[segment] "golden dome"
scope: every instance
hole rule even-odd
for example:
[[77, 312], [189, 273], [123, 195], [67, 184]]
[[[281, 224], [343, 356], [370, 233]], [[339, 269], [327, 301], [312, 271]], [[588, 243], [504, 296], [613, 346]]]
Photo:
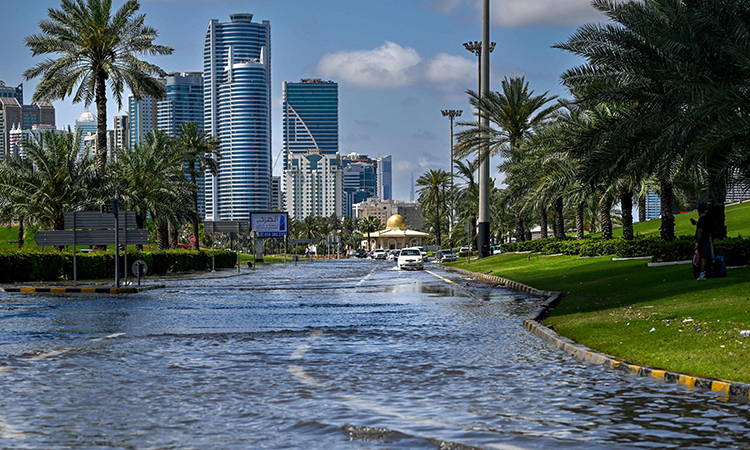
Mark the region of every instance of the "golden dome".
[[394, 214], [387, 220], [386, 227], [388, 229], [406, 229], [406, 224], [405, 220], [402, 216], [398, 214]]

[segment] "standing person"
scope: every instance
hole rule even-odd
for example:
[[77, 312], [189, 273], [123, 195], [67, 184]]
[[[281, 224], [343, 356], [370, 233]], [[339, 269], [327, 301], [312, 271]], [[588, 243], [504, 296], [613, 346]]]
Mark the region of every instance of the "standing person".
[[698, 208], [699, 218], [696, 224], [696, 250], [698, 251], [699, 261], [699, 266], [700, 274], [697, 280], [705, 280], [708, 267], [712, 257], [711, 226], [711, 221], [708, 212], [708, 207], [707, 203], [701, 203]]

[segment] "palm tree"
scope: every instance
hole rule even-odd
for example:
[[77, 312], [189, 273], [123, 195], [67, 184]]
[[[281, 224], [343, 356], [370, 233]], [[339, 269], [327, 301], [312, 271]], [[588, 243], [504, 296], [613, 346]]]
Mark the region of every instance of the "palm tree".
[[422, 187], [418, 189], [419, 196], [418, 200], [421, 207], [426, 210], [434, 211], [433, 220], [433, 228], [435, 236], [435, 244], [439, 249], [441, 246], [441, 235], [443, 220], [441, 209], [447, 207], [446, 196], [446, 192], [449, 188], [450, 180], [450, 174], [446, 171], [441, 169], [435, 170], [431, 169], [417, 179], [416, 185]]
[[[478, 160], [463, 162], [459, 160], [455, 162], [456, 172], [456, 176], [463, 180], [464, 184], [456, 189], [456, 205], [458, 217], [458, 223], [462, 223], [465, 227], [457, 227], [453, 229], [462, 236], [468, 223], [472, 231], [476, 229], [476, 219], [479, 201], [479, 188], [474, 176], [478, 166]], [[477, 248], [476, 235], [466, 244], [470, 247]]]
[[[197, 186], [197, 178], [202, 177], [207, 170], [216, 177], [218, 170], [218, 161], [221, 157], [220, 150], [220, 141], [199, 128], [198, 124], [194, 122], [186, 122], [179, 125], [176, 144], [182, 155], [185, 171], [190, 178], [191, 182]], [[196, 250], [200, 249], [199, 233], [199, 220], [197, 216], [198, 206], [198, 192], [197, 189], [193, 199], [193, 208], [196, 213], [196, 217], [192, 224], [195, 241], [192, 246]]]
[[117, 160], [113, 165], [113, 172], [116, 186], [119, 191], [122, 207], [136, 211], [136, 224], [139, 229], [145, 228], [146, 218], [150, 216], [156, 225], [158, 247], [162, 249], [168, 247], [167, 231], [170, 218], [174, 220], [179, 214], [193, 213], [193, 202], [196, 186], [187, 180], [182, 172], [183, 157], [175, 148], [174, 141], [161, 131], [155, 131], [146, 135], [144, 141], [136, 145], [133, 150], [122, 149], [117, 152]]
[[370, 245], [370, 233], [374, 232], [379, 230], [381, 225], [379, 220], [371, 216], [367, 216], [359, 221], [359, 231], [362, 233], [366, 233], [367, 239], [368, 250], [371, 250]]
[[10, 156], [3, 164], [3, 173], [0, 177], [0, 196], [12, 200], [14, 204], [13, 209], [19, 217], [23, 216], [53, 230], [64, 230], [64, 214], [69, 211], [82, 208], [90, 202], [89, 190], [97, 176], [95, 162], [86, 154], [79, 156], [80, 133], [66, 132], [61, 133], [43, 132], [40, 140], [32, 139], [25, 143], [26, 161], [19, 156]]
[[506, 182], [515, 194], [513, 199], [516, 222], [516, 238], [519, 242], [525, 239], [522, 211], [523, 207], [521, 200], [526, 192], [528, 177], [519, 173], [513, 174], [512, 169], [522, 167], [518, 163], [524, 156], [520, 145], [538, 128], [545, 124], [560, 105], [544, 106], [558, 96], [548, 96], [548, 92], [536, 96], [529, 88], [529, 84], [522, 78], [505, 78], [502, 82], [502, 92], [489, 92], [484, 98], [469, 90], [470, 102], [490, 123], [490, 127], [485, 129], [477, 122], [461, 122], [457, 124], [469, 128], [457, 133], [457, 142], [456, 159], [465, 158], [486, 144], [490, 150], [490, 154], [501, 154], [508, 163], [503, 167], [511, 172], [506, 172]]
[[83, 101], [87, 108], [92, 102], [96, 102], [98, 123], [97, 138], [98, 162], [100, 173], [106, 163], [106, 148], [107, 104], [106, 88], [108, 83], [118, 106], [122, 108], [122, 94], [126, 86], [139, 101], [145, 95], [161, 99], [166, 89], [155, 77], [165, 77], [165, 72], [157, 66], [138, 59], [136, 55], [168, 55], [173, 52], [173, 48], [153, 44], [158, 35], [156, 30], [144, 25], [145, 15], [137, 13], [140, 7], [138, 0], [128, 0], [113, 16], [111, 0], [61, 0], [61, 10], [49, 9], [49, 19], [39, 21], [41, 32], [24, 39], [33, 56], [48, 54], [58, 54], [56, 59], [45, 59], [24, 72], [24, 79], [29, 80], [42, 75], [33, 97], [33, 101], [64, 99], [72, 94], [74, 104]]
[[16, 220], [18, 224], [17, 235], [17, 243], [19, 251], [24, 246], [25, 224], [30, 213], [29, 208], [29, 204], [25, 202], [26, 194], [25, 186], [29, 181], [33, 175], [34, 168], [31, 160], [14, 156], [10, 156], [0, 163], [0, 220], [7, 221], [9, 224]]

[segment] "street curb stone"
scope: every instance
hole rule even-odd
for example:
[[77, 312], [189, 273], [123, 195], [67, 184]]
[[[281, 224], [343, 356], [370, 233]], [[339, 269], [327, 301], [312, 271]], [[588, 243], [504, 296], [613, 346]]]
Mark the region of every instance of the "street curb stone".
[[524, 328], [577, 360], [606, 366], [615, 370], [622, 371], [634, 376], [645, 377], [650, 377], [658, 381], [684, 385], [690, 390], [697, 388], [716, 392], [723, 398], [742, 398], [746, 400], [750, 399], [750, 384], [709, 378], [698, 377], [629, 363], [619, 358], [596, 351], [575, 342], [558, 334], [552, 329], [541, 324], [562, 299], [562, 292], [539, 290], [527, 285], [497, 276], [470, 271], [463, 269], [445, 266], [446, 270], [477, 278], [481, 281], [495, 283], [508, 289], [522, 292], [545, 299], [541, 306], [535, 311], [533, 316], [523, 321]]

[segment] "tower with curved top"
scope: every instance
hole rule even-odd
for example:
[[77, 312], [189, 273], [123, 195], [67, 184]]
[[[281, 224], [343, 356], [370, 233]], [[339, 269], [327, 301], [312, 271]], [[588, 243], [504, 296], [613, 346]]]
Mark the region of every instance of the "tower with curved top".
[[216, 176], [206, 173], [206, 204], [205, 215], [207, 220], [248, 220], [250, 212], [269, 211], [271, 207], [271, 60], [270, 21], [252, 22], [253, 14], [232, 14], [228, 23], [211, 20], [206, 33], [204, 45], [204, 131], [221, 139], [219, 170]]

